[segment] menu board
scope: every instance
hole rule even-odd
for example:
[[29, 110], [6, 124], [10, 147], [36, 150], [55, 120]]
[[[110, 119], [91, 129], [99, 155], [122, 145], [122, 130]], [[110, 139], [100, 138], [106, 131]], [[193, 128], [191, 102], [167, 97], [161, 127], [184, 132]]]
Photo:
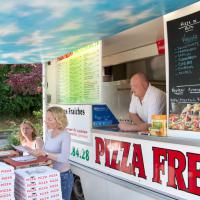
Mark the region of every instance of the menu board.
[[69, 57], [64, 59], [57, 62], [57, 103], [64, 104], [83, 104], [100, 103], [101, 99], [101, 42], [100, 41], [84, 47], [73, 52]]
[[168, 44], [169, 56], [169, 115], [170, 113], [169, 122], [169, 127], [173, 129], [189, 130], [196, 131], [200, 130], [199, 124], [200, 114], [200, 11], [197, 12], [168, 22], [167, 23]]

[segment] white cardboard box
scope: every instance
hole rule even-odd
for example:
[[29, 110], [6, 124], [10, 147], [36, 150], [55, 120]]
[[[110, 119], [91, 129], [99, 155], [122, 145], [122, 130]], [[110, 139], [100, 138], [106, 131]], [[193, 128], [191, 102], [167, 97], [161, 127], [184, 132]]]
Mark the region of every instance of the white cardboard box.
[[21, 169], [16, 169], [15, 172], [16, 176], [15, 189], [15, 194], [16, 200], [33, 200], [31, 199], [40, 200], [61, 200], [62, 198], [61, 189], [60, 176], [60, 172], [49, 167], [45, 166], [40, 166], [38, 167], [27, 168]]
[[5, 163], [1, 162], [0, 163], [0, 175], [3, 175], [14, 174], [14, 168], [11, 166]]

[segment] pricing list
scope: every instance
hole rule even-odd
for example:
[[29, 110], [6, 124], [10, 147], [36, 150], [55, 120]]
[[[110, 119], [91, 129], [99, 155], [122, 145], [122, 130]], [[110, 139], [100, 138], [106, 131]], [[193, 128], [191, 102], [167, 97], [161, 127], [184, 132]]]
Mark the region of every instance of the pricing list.
[[167, 22], [168, 43], [169, 55], [169, 118], [168, 125], [170, 129], [185, 131], [199, 132], [200, 130], [200, 68], [200, 11], [199, 11], [183, 17]]
[[60, 61], [58, 61], [57, 66], [57, 102], [61, 104], [70, 104], [76, 103], [81, 104], [100, 103], [101, 99], [100, 91], [101, 89], [101, 43], [100, 41], [84, 47], [76, 51], [69, 57]]
[[192, 14], [167, 22], [168, 35], [169, 57], [169, 83], [170, 111], [173, 112], [173, 105], [178, 104], [183, 107], [187, 104], [192, 104], [200, 102], [200, 11]]

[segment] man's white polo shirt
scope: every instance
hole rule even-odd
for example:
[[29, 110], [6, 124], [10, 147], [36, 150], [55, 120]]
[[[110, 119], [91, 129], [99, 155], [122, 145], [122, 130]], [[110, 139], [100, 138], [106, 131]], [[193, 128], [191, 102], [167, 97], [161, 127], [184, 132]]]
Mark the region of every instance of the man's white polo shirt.
[[141, 103], [140, 99], [133, 94], [132, 97], [129, 109], [130, 114], [131, 113], [136, 114], [145, 122], [151, 123], [151, 116], [154, 114], [165, 114], [166, 112], [166, 94], [161, 90], [149, 84], [149, 86]]

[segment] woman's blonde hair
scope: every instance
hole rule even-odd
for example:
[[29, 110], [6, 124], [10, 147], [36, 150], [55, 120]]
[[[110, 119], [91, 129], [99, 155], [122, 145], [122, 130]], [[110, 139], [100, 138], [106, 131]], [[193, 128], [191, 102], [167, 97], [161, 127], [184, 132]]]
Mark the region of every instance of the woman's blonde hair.
[[21, 131], [21, 127], [24, 123], [25, 124], [32, 128], [33, 132], [32, 130], [32, 140], [36, 140], [35, 139], [37, 135], [37, 132], [35, 128], [31, 122], [27, 120], [24, 120], [20, 125], [19, 134], [18, 132], [20, 142], [22, 143], [25, 139]]
[[66, 115], [65, 110], [64, 110], [60, 107], [59, 107], [54, 106], [49, 108], [48, 107], [47, 112], [51, 112], [51, 113], [56, 121], [58, 126], [58, 129], [63, 130], [65, 129], [68, 124], [68, 121]]

